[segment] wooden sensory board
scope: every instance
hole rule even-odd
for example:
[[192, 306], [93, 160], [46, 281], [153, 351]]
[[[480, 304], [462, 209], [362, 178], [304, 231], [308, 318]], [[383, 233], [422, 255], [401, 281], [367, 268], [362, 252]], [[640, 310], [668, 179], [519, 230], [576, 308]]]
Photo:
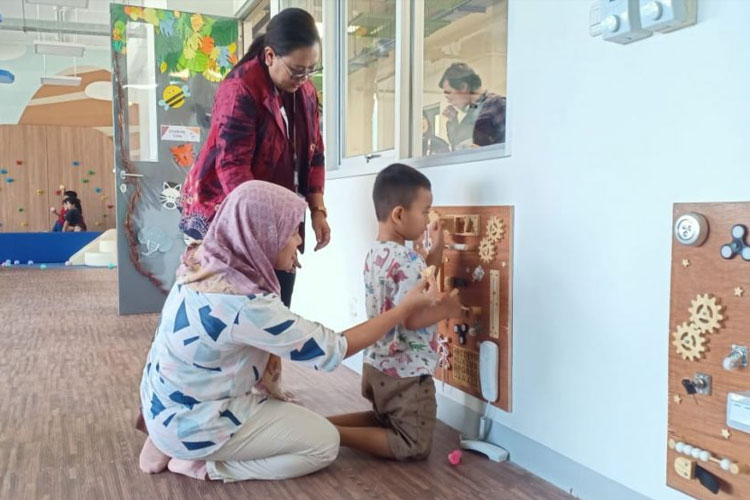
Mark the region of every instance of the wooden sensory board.
[[[449, 339], [448, 347], [450, 351], [450, 369], [436, 368], [436, 378], [482, 400], [479, 384], [478, 363], [479, 343], [489, 339], [499, 345], [498, 388], [498, 400], [492, 404], [506, 411], [511, 412], [512, 338], [512, 250], [513, 206], [442, 206], [432, 209], [440, 216], [447, 231], [445, 238], [446, 247], [443, 252], [443, 263], [437, 271], [438, 283], [443, 291], [450, 292], [451, 288], [445, 286], [445, 277], [458, 277], [468, 281], [468, 286], [459, 288], [461, 302], [468, 307], [481, 307], [481, 314], [471, 316], [470, 324], [478, 323], [480, 327], [475, 335], [466, 335], [466, 344], [460, 345], [458, 336], [454, 331], [454, 325], [461, 322], [455, 320], [443, 321], [438, 324], [438, 334]], [[479, 246], [487, 231], [487, 222], [494, 217], [500, 220], [504, 229], [500, 238], [494, 244], [494, 255], [491, 261], [486, 263], [480, 260]], [[479, 216], [478, 235], [456, 235], [455, 219], [451, 216], [469, 216]], [[497, 338], [490, 337], [491, 270], [498, 273], [497, 285], [498, 295], [496, 315]], [[484, 269], [484, 277], [479, 281], [473, 281], [472, 273], [479, 264]], [[454, 243], [467, 245], [468, 250], [454, 250], [449, 247]]]
[[[722, 366], [723, 359], [730, 353], [732, 344], [750, 346], [750, 263], [737, 256], [729, 261], [720, 257], [720, 247], [732, 240], [731, 229], [734, 224], [743, 224], [750, 228], [750, 203], [701, 203], [697, 204], [674, 204], [673, 225], [682, 214], [693, 212], [703, 215], [708, 221], [708, 237], [702, 245], [693, 247], [680, 244], [673, 235], [672, 242], [669, 354], [669, 380], [668, 439], [684, 442], [710, 452], [714, 457], [730, 459], [741, 467], [740, 474], [731, 474], [712, 462], [704, 463], [698, 460], [698, 464], [721, 479], [721, 491], [714, 495], [696, 480], [685, 479], [676, 473], [674, 464], [678, 457], [686, 457], [667, 446], [667, 485], [698, 499], [750, 499], [750, 434], [728, 427], [726, 423], [727, 392], [750, 391], [750, 367], [727, 372]], [[700, 359], [693, 360], [685, 359], [677, 352], [673, 334], [679, 325], [691, 321], [691, 302], [704, 293], [717, 298], [723, 317], [720, 330], [704, 335], [706, 349]], [[712, 391], [710, 395], [688, 395], [681, 382], [685, 378], [692, 379], [696, 372], [712, 375]], [[731, 432], [730, 438], [726, 439], [721, 432], [726, 429]], [[741, 296], [735, 295], [735, 287], [743, 288]]]

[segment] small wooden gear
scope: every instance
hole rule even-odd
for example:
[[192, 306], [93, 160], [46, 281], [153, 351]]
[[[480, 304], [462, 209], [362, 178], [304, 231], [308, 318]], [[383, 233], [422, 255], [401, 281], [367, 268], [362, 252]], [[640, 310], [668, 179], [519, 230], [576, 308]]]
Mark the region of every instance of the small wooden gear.
[[430, 266], [421, 271], [421, 277], [425, 279], [429, 279], [435, 277], [436, 267], [433, 265]]
[[504, 236], [505, 232], [505, 226], [503, 220], [497, 216], [493, 216], [488, 220], [486, 228], [486, 234], [485, 236], [494, 242], [498, 242], [502, 240]]
[[718, 304], [716, 298], [708, 294], [698, 295], [695, 299], [691, 301], [691, 306], [689, 309], [691, 322], [697, 326], [702, 333], [711, 333], [720, 329], [723, 316], [721, 313], [722, 306]]
[[479, 250], [479, 256], [481, 261], [485, 263], [490, 263], [495, 257], [495, 245], [493, 241], [486, 237], [480, 241]]
[[704, 344], [705, 342], [704, 334], [699, 327], [692, 323], [681, 323], [673, 334], [674, 339], [672, 343], [676, 348], [677, 353], [685, 360], [695, 361], [701, 358], [705, 350]]

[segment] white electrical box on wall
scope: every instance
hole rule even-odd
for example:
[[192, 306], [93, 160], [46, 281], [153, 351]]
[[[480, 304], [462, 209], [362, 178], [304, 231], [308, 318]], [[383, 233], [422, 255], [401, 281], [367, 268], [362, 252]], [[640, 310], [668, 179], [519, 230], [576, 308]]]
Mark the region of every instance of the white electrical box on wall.
[[652, 32], [642, 28], [641, 24], [639, 0], [600, 0], [599, 4], [600, 16], [600, 27], [601, 35], [604, 40], [622, 44], [627, 44], [651, 36]]
[[640, 15], [642, 27], [651, 31], [657, 31], [665, 33], [696, 24], [697, 20], [697, 0], [640, 0]]
[[698, 0], [596, 0], [591, 6], [589, 14], [589, 32], [592, 37], [601, 36], [604, 40], [621, 44], [626, 44], [649, 37], [654, 32], [666, 33], [696, 24], [697, 16]]
[[499, 348], [495, 342], [489, 341], [482, 341], [480, 345], [479, 362], [480, 386], [483, 398], [489, 402], [496, 402], [499, 396], [498, 392]]
[[750, 392], [746, 392], [732, 393], [730, 392], [727, 397], [727, 425], [732, 428], [750, 433]]

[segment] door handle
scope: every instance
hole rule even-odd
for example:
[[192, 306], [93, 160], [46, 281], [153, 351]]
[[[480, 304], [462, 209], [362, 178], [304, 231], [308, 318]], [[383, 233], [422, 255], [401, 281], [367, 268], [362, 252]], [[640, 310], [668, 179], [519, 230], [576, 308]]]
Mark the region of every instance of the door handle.
[[120, 173], [120, 178], [121, 180], [125, 180], [127, 178], [142, 178], [145, 176], [142, 174], [133, 174], [127, 173], [123, 170], [121, 170]]

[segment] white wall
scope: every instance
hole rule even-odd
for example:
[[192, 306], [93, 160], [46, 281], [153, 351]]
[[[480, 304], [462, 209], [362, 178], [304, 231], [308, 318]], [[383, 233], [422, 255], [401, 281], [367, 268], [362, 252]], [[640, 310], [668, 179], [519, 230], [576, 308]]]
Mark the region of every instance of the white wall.
[[[511, 0], [509, 15], [509, 95], [512, 156], [506, 159], [423, 170], [432, 179], [436, 204], [511, 204], [515, 206], [514, 367], [514, 413], [493, 412], [495, 420], [579, 463], [650, 498], [665, 500], [686, 498], [665, 486], [667, 379], [671, 209], [673, 202], [747, 200], [750, 196], [750, 129], [750, 59], [748, 55], [750, 2], [743, 0], [701, 0], [698, 26], [623, 47], [588, 37], [587, 28], [589, 0]], [[328, 181], [327, 197], [334, 242], [320, 254], [305, 254], [295, 301], [297, 310], [340, 329], [351, 324], [352, 300], [361, 320], [361, 264], [375, 227], [370, 195], [373, 176]]]

